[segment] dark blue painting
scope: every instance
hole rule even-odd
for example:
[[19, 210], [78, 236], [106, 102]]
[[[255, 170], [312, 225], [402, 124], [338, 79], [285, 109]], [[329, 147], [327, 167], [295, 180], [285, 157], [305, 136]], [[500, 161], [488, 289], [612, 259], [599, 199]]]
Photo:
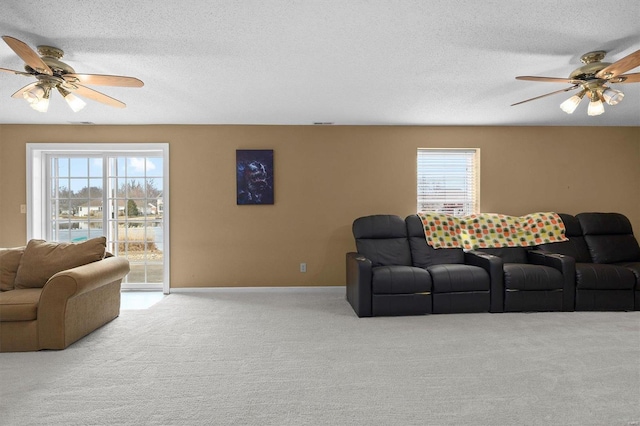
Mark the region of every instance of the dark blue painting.
[[274, 195], [273, 154], [273, 150], [236, 150], [236, 157], [237, 197], [237, 205], [262, 204], [274, 204]]

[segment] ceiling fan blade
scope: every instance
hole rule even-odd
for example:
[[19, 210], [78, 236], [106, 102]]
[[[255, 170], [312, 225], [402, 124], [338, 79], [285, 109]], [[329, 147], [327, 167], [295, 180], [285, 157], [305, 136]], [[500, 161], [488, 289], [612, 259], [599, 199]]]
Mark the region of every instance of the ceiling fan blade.
[[125, 108], [127, 105], [120, 101], [95, 90], [81, 85], [76, 83], [73, 84], [65, 85], [64, 88], [69, 90], [76, 94], [110, 106], [118, 108]]
[[572, 79], [564, 78], [549, 77], [527, 76], [517, 76], [516, 79], [519, 80], [535, 81], [542, 82], [554, 82], [559, 83], [578, 84], [584, 82], [583, 80]]
[[610, 80], [610, 83], [636, 83], [640, 82], [640, 73], [634, 73], [630, 74], [627, 74], [619, 75]]
[[0, 71], [4, 72], [11, 73], [19, 75], [32, 76], [32, 74], [25, 72], [18, 71], [4, 68], [0, 68]]
[[1, 37], [13, 51], [29, 66], [37, 72], [42, 74], [53, 75], [52, 71], [49, 67], [40, 57], [36, 52], [23, 42], [15, 38], [6, 35]]
[[640, 50], [638, 50], [633, 53], [623, 58], [604, 68], [594, 75], [598, 78], [606, 78], [608, 79], [619, 75], [639, 66], [640, 66]]
[[34, 87], [39, 83], [37, 82], [33, 82], [23, 87], [17, 91], [13, 94], [12, 95], [13, 98], [23, 98], [23, 94], [24, 92], [29, 90]]
[[133, 77], [109, 75], [89, 74], [66, 74], [62, 76], [68, 83], [78, 83], [90, 85], [103, 85], [108, 86], [131, 87], [141, 87], [145, 84], [140, 80]]
[[513, 106], [521, 104], [538, 99], [556, 94], [573, 90], [578, 88], [582, 86], [577, 84], [568, 88], [567, 88], [552, 92], [532, 98], [519, 102], [513, 104], [510, 106]]

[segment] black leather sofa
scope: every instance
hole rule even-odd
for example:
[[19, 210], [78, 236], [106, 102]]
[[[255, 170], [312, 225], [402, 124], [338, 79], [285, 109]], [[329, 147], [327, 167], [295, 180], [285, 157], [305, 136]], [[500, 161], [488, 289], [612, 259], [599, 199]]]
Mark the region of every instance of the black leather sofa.
[[569, 241], [538, 246], [541, 251], [569, 256], [575, 259], [575, 310], [583, 311], [606, 310], [623, 311], [640, 310], [640, 248], [633, 234], [630, 222], [624, 215], [617, 213], [581, 213], [576, 215], [560, 214], [565, 226]]
[[569, 241], [543, 245], [530, 249], [519, 247], [473, 250], [465, 252], [461, 249], [435, 249], [427, 244], [420, 218], [416, 215], [409, 215], [405, 220], [393, 215], [374, 215], [355, 219], [352, 228], [357, 251], [346, 254], [347, 280], [347, 299], [359, 317], [440, 313], [598, 310], [640, 310], [640, 250], [627, 218], [617, 213], [582, 213], [575, 216], [561, 214]]
[[503, 262], [499, 257], [479, 252], [465, 252], [461, 249], [434, 249], [427, 244], [422, 223], [417, 215], [410, 215], [404, 220], [394, 215], [373, 215], [355, 219], [352, 228], [357, 250], [346, 254], [347, 278], [347, 299], [359, 317], [438, 313], [502, 312], [504, 308]]

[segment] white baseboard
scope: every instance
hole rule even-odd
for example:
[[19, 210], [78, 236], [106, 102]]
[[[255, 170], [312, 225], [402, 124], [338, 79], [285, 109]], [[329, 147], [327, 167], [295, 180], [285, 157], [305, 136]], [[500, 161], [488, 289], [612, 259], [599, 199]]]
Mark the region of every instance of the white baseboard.
[[151, 287], [147, 286], [135, 286], [137, 285], [130, 286], [126, 286], [126, 288], [123, 284], [121, 287], [121, 291], [124, 292], [159, 292], [163, 290], [162, 286]]
[[290, 286], [288, 287], [192, 287], [170, 288], [170, 293], [199, 293], [222, 292], [258, 292], [267, 290], [271, 292], [304, 291], [325, 291], [329, 289], [339, 289], [344, 292], [346, 286]]

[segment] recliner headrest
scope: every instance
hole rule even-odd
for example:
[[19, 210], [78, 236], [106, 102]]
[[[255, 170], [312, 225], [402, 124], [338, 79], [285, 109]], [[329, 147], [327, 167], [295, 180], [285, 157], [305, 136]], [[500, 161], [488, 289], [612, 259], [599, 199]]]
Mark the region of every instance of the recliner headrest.
[[578, 219], [584, 235], [604, 235], [627, 234], [631, 234], [633, 233], [631, 224], [627, 217], [618, 213], [581, 213], [575, 216]]
[[421, 220], [418, 215], [414, 214], [406, 217], [405, 220], [407, 228], [407, 232], [409, 237], [418, 237], [425, 238], [425, 232], [423, 224]]
[[405, 221], [397, 215], [372, 215], [370, 216], [360, 217], [353, 222], [352, 230], [353, 234], [356, 239], [364, 238], [373, 239], [398, 238], [407, 238], [407, 231]]
[[582, 229], [580, 223], [575, 216], [568, 214], [562, 213], [558, 213], [563, 222], [565, 227], [565, 236], [570, 238], [573, 237], [582, 236], [583, 234]]

